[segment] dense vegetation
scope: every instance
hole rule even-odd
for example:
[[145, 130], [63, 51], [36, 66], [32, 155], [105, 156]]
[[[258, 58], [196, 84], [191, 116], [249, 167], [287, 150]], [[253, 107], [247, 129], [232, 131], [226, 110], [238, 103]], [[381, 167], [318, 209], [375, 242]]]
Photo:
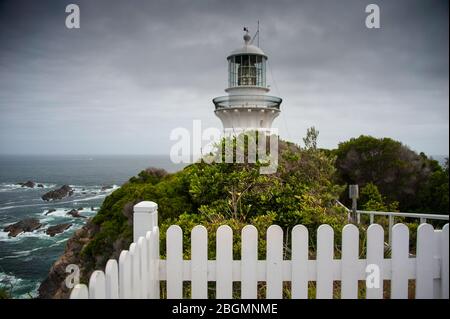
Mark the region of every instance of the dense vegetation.
[[[437, 213], [449, 214], [449, 179], [448, 158], [443, 168], [437, 161], [427, 157], [424, 153], [418, 154], [399, 142], [388, 138], [376, 138], [369, 136], [361, 136], [339, 144], [338, 149], [329, 152], [336, 156], [336, 163], [338, 183], [346, 185], [351, 184], [357, 184], [363, 188], [367, 185], [372, 191], [376, 188], [386, 204], [378, 210], [392, 209], [406, 212]], [[364, 207], [369, 199], [368, 195], [371, 191], [367, 190], [365, 195], [361, 198], [360, 207]], [[343, 201], [347, 201], [347, 192], [341, 195]]]
[[9, 292], [6, 288], [0, 287], [0, 299], [10, 299], [11, 297], [10, 290]]
[[[62, 262], [77, 263], [81, 269], [81, 280], [86, 283], [93, 269], [102, 269], [109, 258], [118, 258], [122, 249], [127, 249], [132, 240], [133, 206], [140, 201], [149, 200], [157, 203], [161, 238], [161, 254], [165, 255], [165, 232], [170, 225], [177, 224], [183, 229], [185, 258], [190, 258], [190, 230], [199, 223], [208, 229], [209, 254], [211, 259], [215, 259], [215, 232], [220, 225], [227, 224], [232, 228], [234, 237], [233, 255], [240, 260], [240, 234], [244, 225], [252, 223], [259, 231], [259, 259], [265, 258], [265, 232], [271, 224], [279, 224], [286, 233], [296, 224], [302, 224], [309, 228], [310, 238], [311, 258], [314, 254], [316, 228], [321, 224], [330, 224], [335, 232], [335, 245], [340, 246], [342, 228], [347, 222], [347, 212], [335, 203], [337, 198], [349, 206], [346, 185], [358, 184], [360, 188], [359, 208], [365, 210], [449, 213], [448, 188], [448, 162], [442, 167], [424, 154], [417, 154], [401, 143], [388, 138], [378, 139], [366, 135], [341, 143], [336, 150], [317, 149], [318, 131], [311, 127], [303, 141], [303, 147], [289, 142], [279, 141], [278, 168], [275, 174], [260, 174], [261, 163], [223, 163], [207, 164], [204, 160], [193, 164], [172, 175], [158, 168], [149, 168], [141, 172], [107, 197], [97, 215], [70, 240]], [[64, 267], [58, 267], [51, 273], [47, 285], [54, 295], [67, 296], [68, 290], [58, 283], [65, 278]], [[248, 138], [243, 143], [233, 140], [233, 146], [238, 149], [250, 143]], [[410, 223], [412, 243], [417, 223]], [[379, 216], [376, 221], [386, 227], [387, 219]], [[365, 241], [362, 235], [360, 249], [364, 249]], [[290, 258], [289, 249], [285, 249], [285, 258]], [[338, 259], [340, 250], [338, 246], [335, 252]], [[314, 284], [309, 291], [313, 296]], [[286, 235], [286, 246], [290, 244]], [[361, 230], [364, 235], [364, 223]]]
[[[280, 141], [279, 146], [279, 160], [277, 173], [263, 176], [259, 171], [261, 163], [250, 164], [224, 163], [208, 164], [201, 162], [190, 165], [180, 172], [169, 174], [157, 169], [148, 169], [142, 172], [105, 199], [101, 209], [92, 222], [99, 227], [95, 236], [82, 251], [82, 258], [90, 269], [103, 266], [107, 258], [115, 255], [131, 241], [132, 206], [141, 200], [151, 200], [158, 203], [162, 240], [161, 250], [164, 254], [164, 235], [168, 225], [179, 224], [184, 231], [186, 251], [189, 255], [189, 235], [193, 225], [202, 224], [206, 226], [210, 235], [210, 254], [214, 256], [214, 237], [216, 228], [224, 223], [232, 227], [238, 244], [241, 228], [247, 224], [254, 224], [260, 232], [260, 254], [264, 254], [264, 240], [267, 227], [274, 223], [287, 230], [297, 224], [307, 225], [311, 230], [311, 241], [315, 242], [314, 233], [319, 224], [327, 223], [335, 227], [338, 238], [346, 219], [345, 211], [335, 205], [335, 200], [344, 188], [333, 182], [335, 174], [334, 159], [316, 147], [314, 131], [310, 130], [305, 140], [306, 147], [302, 148], [291, 143]], [[236, 244], [234, 254], [239, 255], [240, 245]]]

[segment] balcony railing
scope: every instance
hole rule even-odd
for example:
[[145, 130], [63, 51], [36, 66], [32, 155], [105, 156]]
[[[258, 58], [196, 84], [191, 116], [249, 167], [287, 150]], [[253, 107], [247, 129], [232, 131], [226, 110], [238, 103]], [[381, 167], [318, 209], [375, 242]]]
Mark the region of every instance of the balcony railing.
[[282, 99], [278, 97], [263, 95], [231, 95], [225, 96], [218, 97], [213, 100], [216, 110], [220, 109], [229, 108], [273, 108], [279, 110]]

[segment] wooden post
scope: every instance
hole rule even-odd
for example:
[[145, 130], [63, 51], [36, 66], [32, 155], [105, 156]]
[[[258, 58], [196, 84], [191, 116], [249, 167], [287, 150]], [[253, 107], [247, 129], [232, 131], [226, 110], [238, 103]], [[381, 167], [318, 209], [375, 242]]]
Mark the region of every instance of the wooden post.
[[133, 223], [133, 240], [136, 244], [140, 236], [145, 238], [147, 231], [153, 230], [154, 226], [158, 226], [157, 204], [153, 202], [149, 201], [142, 201], [134, 206]]
[[352, 199], [352, 218], [351, 222], [359, 224], [360, 222], [360, 214], [357, 213], [357, 200], [359, 197], [359, 189], [358, 185], [349, 185], [349, 198]]
[[388, 233], [388, 241], [389, 247], [391, 247], [392, 241], [392, 229], [394, 225], [394, 217], [393, 215], [389, 215], [389, 224], [388, 228], [389, 226]]

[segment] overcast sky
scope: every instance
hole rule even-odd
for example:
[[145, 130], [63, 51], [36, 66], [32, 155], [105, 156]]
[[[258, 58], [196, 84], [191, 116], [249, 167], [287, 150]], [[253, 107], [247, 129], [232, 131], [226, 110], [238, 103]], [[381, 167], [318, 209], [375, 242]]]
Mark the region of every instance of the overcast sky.
[[[269, 93], [283, 98], [281, 115], [274, 122], [282, 138], [299, 143], [308, 127], [315, 126], [320, 131], [319, 146], [333, 149], [339, 142], [364, 134], [397, 139], [417, 151], [435, 155], [449, 154], [449, 59], [449, 6], [447, 0], [363, 1], [208, 1], [204, 0], [174, 1], [60, 1], [0, 1], [0, 154], [167, 154], [174, 142], [169, 139], [171, 130], [177, 127], [192, 128], [192, 120], [201, 119], [204, 128], [212, 126], [221, 128], [221, 123], [213, 112], [212, 98], [222, 95], [227, 84], [226, 55], [242, 45], [242, 26], [248, 26], [252, 34], [256, 30], [257, 19], [261, 22], [260, 45], [269, 57], [268, 83], [273, 90]], [[381, 7], [381, 29], [366, 29], [365, 24], [365, 6], [375, 2]], [[70, 3], [79, 4], [81, 12], [81, 29], [67, 29], [65, 7]]]

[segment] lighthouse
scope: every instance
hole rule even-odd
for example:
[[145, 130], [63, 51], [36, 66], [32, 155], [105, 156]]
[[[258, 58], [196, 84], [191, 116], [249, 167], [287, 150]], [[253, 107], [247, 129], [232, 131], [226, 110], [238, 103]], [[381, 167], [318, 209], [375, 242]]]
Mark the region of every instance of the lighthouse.
[[278, 97], [267, 95], [270, 90], [266, 82], [266, 68], [268, 56], [260, 48], [252, 44], [248, 30], [244, 28], [246, 32], [243, 38], [245, 42], [243, 46], [231, 52], [227, 58], [228, 64], [228, 87], [224, 91], [229, 95], [214, 98], [215, 113], [220, 119], [223, 125], [224, 134], [229, 136], [233, 135], [235, 136], [246, 131], [259, 131], [270, 132], [274, 119], [280, 114], [280, 106], [282, 99]]

